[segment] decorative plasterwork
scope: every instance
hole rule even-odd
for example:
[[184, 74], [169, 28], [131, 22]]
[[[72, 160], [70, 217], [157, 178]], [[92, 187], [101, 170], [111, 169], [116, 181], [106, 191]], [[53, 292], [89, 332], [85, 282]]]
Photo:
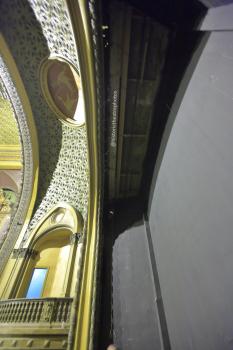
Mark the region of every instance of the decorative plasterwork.
[[11, 145], [20, 145], [20, 140], [18, 127], [14, 114], [14, 112], [10, 103], [7, 99], [0, 97], [0, 116], [1, 114], [0, 123], [0, 144]]
[[35, 258], [37, 254], [37, 251], [33, 250], [34, 249], [24, 248], [20, 248], [18, 249], [14, 249], [13, 252], [13, 259], [24, 258], [24, 259], [30, 257]]
[[10, 2], [4, 2], [0, 7], [3, 34], [14, 57], [21, 75], [31, 103], [37, 129], [39, 145], [40, 166], [38, 194], [33, 218], [24, 238], [24, 242], [36, 224], [48, 211], [52, 207], [60, 201], [65, 201], [71, 204], [82, 213], [85, 221], [87, 214], [89, 177], [88, 168], [86, 126], [77, 128], [61, 123], [47, 105], [42, 93], [39, 78], [39, 68], [42, 61], [53, 54], [64, 58], [75, 66], [76, 70], [79, 70], [74, 38], [67, 10], [64, 2], [60, 0], [52, 1], [30, 1], [31, 7], [28, 2], [14, 0]]
[[9, 100], [9, 97], [5, 86], [1, 78], [1, 75], [0, 78], [0, 94], [1, 98], [8, 100]]
[[95, 0], [91, 1], [81, 0], [77, 1], [68, 0], [67, 2], [72, 20], [74, 31], [78, 45], [81, 75], [83, 80], [83, 88], [85, 92], [85, 102], [89, 157], [90, 175], [90, 197], [88, 211], [87, 233], [85, 243], [85, 255], [82, 278], [80, 285], [77, 285], [76, 296], [72, 306], [71, 327], [68, 340], [68, 350], [75, 349], [93, 349], [93, 342], [96, 307], [95, 307], [97, 287], [98, 270], [100, 232], [101, 198], [102, 200], [101, 189], [103, 188], [102, 179], [103, 152], [101, 152], [101, 140], [103, 140], [100, 133], [103, 116], [103, 100], [102, 92], [103, 90], [101, 64], [103, 61], [101, 57], [101, 48], [99, 38], [101, 38], [100, 26], [100, 22], [97, 23], [97, 14], [95, 8]]
[[29, 238], [25, 244], [25, 247], [29, 247], [32, 248], [35, 244], [41, 237], [49, 232], [60, 228], [64, 229], [65, 228], [69, 230], [71, 234], [69, 239], [76, 239], [78, 240], [81, 236], [83, 232], [83, 224], [84, 224], [82, 215], [73, 207], [65, 202], [60, 202], [50, 209], [47, 213], [37, 224], [32, 231]]
[[[85, 128], [76, 129], [64, 127], [63, 132], [62, 145], [57, 165], [50, 180], [47, 176], [43, 179], [48, 181], [48, 188], [41, 204], [37, 210], [30, 224], [28, 234], [31, 230], [50, 208], [55, 205], [61, 200], [71, 204], [82, 212], [85, 219], [86, 219], [88, 195], [88, 165], [87, 160], [86, 137]], [[25, 236], [25, 241], [27, 237]]]
[[10, 226], [7, 236], [1, 238], [0, 244], [2, 245], [4, 241], [4, 246], [1, 250], [0, 259], [0, 270], [1, 270], [8, 257], [21, 230], [23, 226], [24, 221], [26, 217], [31, 198], [33, 184], [31, 183], [34, 179], [33, 172], [33, 156], [31, 140], [29, 129], [27, 122], [27, 118], [17, 91], [7, 67], [4, 61], [2, 56], [0, 56], [0, 65], [1, 87], [1, 91], [4, 91], [4, 96], [7, 96], [14, 110], [17, 115], [17, 119], [20, 132], [21, 140], [23, 151], [23, 160], [24, 164], [23, 173], [24, 185], [23, 185], [18, 207], [16, 207], [11, 216], [12, 220]]
[[[84, 219], [83, 247], [88, 255], [85, 266], [85, 271], [81, 271], [82, 263], [78, 268], [78, 276], [83, 276], [83, 282], [79, 277], [76, 292], [76, 301], [80, 299], [79, 289], [81, 285], [83, 291], [91, 289], [86, 296], [92, 310], [93, 292], [93, 286], [96, 280], [97, 270], [95, 266], [98, 258], [99, 212], [100, 194], [99, 190], [100, 186], [98, 175], [100, 166], [97, 141], [96, 114], [100, 117], [101, 111], [96, 102], [96, 85], [92, 83], [95, 79], [93, 70], [91, 81], [83, 81], [86, 101], [85, 105], [90, 125], [88, 134], [89, 138], [87, 141], [86, 126], [75, 128], [60, 122], [48, 106], [42, 94], [39, 78], [39, 68], [42, 61], [47, 57], [57, 56], [62, 57], [73, 64], [76, 70], [79, 71], [78, 57], [70, 19], [65, 2], [61, 0], [47, 1], [48, 0], [24, 1], [12, 0], [0, 5], [2, 25], [2, 31], [16, 62], [21, 75], [31, 103], [38, 134], [40, 160], [39, 189], [33, 217], [21, 243], [17, 248], [25, 247], [32, 236], [37, 224], [49, 211], [55, 205], [62, 200], [71, 204], [76, 210], [80, 211]], [[75, 302], [73, 310], [74, 317], [77, 318], [77, 302]], [[88, 236], [86, 240], [87, 212], [90, 216], [88, 222]], [[89, 203], [89, 212], [88, 209], [89, 185], [92, 193]], [[85, 67], [89, 70], [89, 57]], [[89, 163], [91, 175], [90, 179], [88, 168]], [[88, 304], [83, 300], [87, 311]], [[90, 152], [88, 165], [88, 147]], [[86, 49], [89, 44], [85, 41]], [[99, 75], [95, 78], [99, 80]]]
[[79, 64], [77, 52], [71, 23], [65, 0], [55, 0], [51, 1], [43, 0], [28, 0], [35, 14], [37, 19], [41, 25], [42, 30], [43, 34], [46, 39], [50, 53], [50, 56], [59, 56], [64, 58], [72, 63], [76, 68], [79, 72]]

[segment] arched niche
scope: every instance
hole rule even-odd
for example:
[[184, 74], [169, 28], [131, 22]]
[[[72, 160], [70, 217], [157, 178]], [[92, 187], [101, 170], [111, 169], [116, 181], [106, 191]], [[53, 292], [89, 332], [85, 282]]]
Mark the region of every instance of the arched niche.
[[26, 245], [30, 248], [35, 245], [39, 238], [46, 234], [50, 231], [58, 228], [65, 227], [72, 231], [73, 233], [78, 232], [82, 232], [83, 226], [83, 219], [81, 214], [73, 207], [67, 203], [61, 202], [48, 211], [48, 212], [38, 223], [32, 231], [26, 243]]
[[[81, 214], [74, 209], [73, 207], [66, 203], [60, 203], [50, 210], [46, 216], [41, 220], [31, 233], [27, 241], [24, 246], [14, 250], [13, 257], [17, 259], [18, 268], [14, 270], [19, 272], [14, 275], [15, 282], [14, 286], [9, 295], [10, 298], [29, 298], [72, 297], [77, 275], [77, 265], [79, 258], [78, 242], [81, 236], [83, 227], [83, 220]], [[33, 287], [35, 274], [40, 272], [39, 269], [44, 269], [44, 277], [42, 286], [39, 294], [30, 293], [30, 288]]]
[[[71, 262], [72, 258], [73, 247], [70, 243], [73, 232], [65, 227], [61, 227], [47, 232], [39, 238], [33, 246], [34, 253], [28, 261], [27, 268], [25, 269], [25, 273], [23, 277], [22, 285], [17, 294], [17, 297], [35, 298], [58, 297], [65, 297], [70, 296], [70, 284], [72, 277], [72, 266]], [[39, 274], [40, 272], [44, 272], [44, 276], [43, 280], [36, 281], [39, 275], [35, 278], [35, 273]]]

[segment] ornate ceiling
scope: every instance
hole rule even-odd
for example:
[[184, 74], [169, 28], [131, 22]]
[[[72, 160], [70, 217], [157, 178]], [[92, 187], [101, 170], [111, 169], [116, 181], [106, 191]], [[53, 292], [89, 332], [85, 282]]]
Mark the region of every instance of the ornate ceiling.
[[[2, 56], [1, 75], [17, 115], [22, 138], [25, 168], [24, 173], [24, 188], [31, 187], [26, 196], [31, 197], [32, 185], [29, 178], [26, 185], [26, 175], [29, 177], [35, 162], [39, 173], [38, 191], [33, 216], [28, 228], [25, 232], [25, 239], [35, 225], [49, 209], [61, 201], [68, 202], [83, 214], [85, 219], [87, 215], [88, 195], [88, 187], [89, 183], [88, 176], [87, 139], [85, 125], [78, 127], [70, 126], [61, 122], [50, 108], [44, 97], [39, 77], [41, 64], [48, 57], [57, 57], [62, 58], [71, 64], [79, 72], [78, 56], [68, 11], [64, 2], [60, 0], [51, 2], [43, 1], [14, 1], [2, 1], [0, 5], [1, 19], [1, 32], [16, 65], [30, 103], [37, 134], [39, 151], [38, 160], [32, 154], [30, 137], [25, 138], [24, 134], [28, 128], [20, 115], [21, 110], [16, 102], [16, 98], [12, 91], [17, 87], [13, 77], [5, 74], [8, 69], [8, 61]], [[22, 226], [15, 231], [15, 238], [11, 240], [11, 246]], [[25, 197], [21, 204], [25, 206]]]
[[9, 145], [20, 145], [20, 139], [18, 127], [17, 122], [14, 115], [14, 112], [11, 105], [9, 101], [1, 97], [0, 98], [0, 112], [1, 116], [0, 121], [0, 144]]

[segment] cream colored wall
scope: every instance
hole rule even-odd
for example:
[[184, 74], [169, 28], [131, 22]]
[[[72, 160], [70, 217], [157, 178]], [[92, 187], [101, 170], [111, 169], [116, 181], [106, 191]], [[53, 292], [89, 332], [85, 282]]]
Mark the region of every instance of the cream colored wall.
[[66, 293], [66, 287], [65, 283], [67, 275], [69, 272], [68, 266], [69, 260], [69, 255], [71, 247], [69, 245], [62, 247], [52, 247], [42, 250], [39, 254], [37, 261], [31, 261], [25, 274], [24, 281], [17, 296], [18, 297], [25, 297], [31, 279], [32, 273], [34, 268], [48, 268], [48, 272], [46, 278], [44, 287], [43, 292], [41, 297], [64, 297]]
[[14, 278], [10, 278], [15, 274], [13, 273], [17, 274], [16, 270], [17, 268], [17, 264], [15, 259], [9, 259], [5, 268], [2, 274], [1, 273], [0, 284], [0, 297], [1, 299], [5, 299], [9, 298], [9, 294], [12, 289], [13, 284], [14, 282]]
[[[48, 268], [48, 270], [44, 287], [42, 295], [42, 297], [46, 297], [57, 296], [57, 295], [52, 294], [53, 288], [52, 290], [54, 280], [57, 263], [60, 251], [60, 248], [48, 248], [40, 252], [40, 258], [37, 263], [36, 262], [35, 268]], [[29, 281], [28, 286], [30, 282], [31, 281]]]
[[42, 295], [42, 297], [47, 297], [52, 296], [51, 294], [54, 276], [54, 275], [56, 268], [56, 264], [58, 259], [60, 248], [48, 248], [43, 250], [42, 250], [38, 255], [36, 259], [30, 259], [27, 266], [25, 270], [25, 273], [22, 279], [22, 282], [20, 286], [16, 295], [17, 298], [24, 298], [26, 295], [31, 279], [34, 267], [35, 268], [48, 268], [48, 272], [46, 278], [44, 287]]
[[68, 245], [61, 248], [60, 249], [58, 258], [56, 268], [54, 272], [54, 277], [52, 286], [51, 291], [51, 296], [61, 297], [65, 297], [66, 291], [66, 285], [65, 283], [67, 274], [69, 274], [69, 266], [68, 266], [71, 247], [72, 246]]
[[14, 259], [10, 258], [4, 272], [1, 276], [0, 285], [0, 299], [17, 298], [25, 298], [31, 279], [34, 268], [48, 268], [48, 272], [46, 278], [43, 292], [41, 296], [42, 298], [49, 297], [71, 297], [74, 295], [74, 291], [77, 279], [79, 260], [81, 245], [70, 244], [70, 232], [63, 229], [64, 230], [57, 230], [43, 236], [37, 242], [33, 248], [37, 253], [36, 257], [28, 259], [22, 258]]

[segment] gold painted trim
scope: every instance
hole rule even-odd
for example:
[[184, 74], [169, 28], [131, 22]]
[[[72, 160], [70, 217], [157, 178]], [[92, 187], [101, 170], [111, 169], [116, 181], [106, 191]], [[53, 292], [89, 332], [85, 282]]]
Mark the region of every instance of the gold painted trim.
[[1, 161], [0, 159], [0, 170], [18, 170], [22, 169], [22, 164], [19, 160], [19, 162], [15, 161]]
[[18, 169], [22, 169], [23, 164], [22, 163], [22, 150], [21, 145], [20, 145], [1, 144], [0, 147], [0, 170]]
[[23, 226], [21, 230], [20, 237], [23, 235], [27, 228], [31, 218], [37, 194], [38, 182], [39, 167], [38, 146], [38, 141], [37, 134], [30, 102], [27, 95], [24, 85], [13, 57], [1, 33], [0, 34], [0, 53], [4, 60], [10, 73], [12, 80], [13, 81], [22, 105], [25, 115], [27, 119], [27, 124], [30, 131], [30, 135], [32, 151], [32, 157], [33, 161], [32, 168], [32, 188], [31, 195], [26, 215]]
[[52, 60], [57, 60], [65, 63], [68, 64], [71, 69], [74, 79], [79, 90], [80, 89], [82, 88], [81, 80], [79, 77], [79, 73], [74, 65], [66, 59], [64, 57], [56, 55], [50, 55], [50, 56], [43, 59], [40, 64], [39, 70], [39, 74], [41, 89], [45, 99], [51, 110], [55, 113], [57, 117], [61, 122], [73, 127], [81, 127], [85, 125], [85, 122], [81, 123], [79, 123], [66, 116], [61, 110], [57, 107], [52, 98], [48, 87], [47, 76], [48, 70], [52, 63]]
[[79, 300], [78, 310], [76, 318], [75, 339], [73, 349], [80, 350], [88, 350], [89, 348], [91, 334], [90, 334], [92, 318], [92, 302], [95, 297], [94, 290], [95, 265], [96, 257], [96, 244], [98, 240], [97, 226], [98, 222], [98, 206], [101, 176], [100, 169], [100, 163], [98, 157], [97, 120], [97, 97], [96, 92], [97, 90], [95, 78], [95, 66], [93, 52], [90, 23], [88, 15], [88, 2], [84, 0], [75, 1], [71, 0], [67, 0], [67, 4], [70, 16], [78, 49], [78, 54], [80, 66], [80, 73], [83, 86], [88, 145], [89, 175], [90, 173], [89, 186], [89, 203], [88, 212], [87, 235], [84, 251], [84, 261]]

